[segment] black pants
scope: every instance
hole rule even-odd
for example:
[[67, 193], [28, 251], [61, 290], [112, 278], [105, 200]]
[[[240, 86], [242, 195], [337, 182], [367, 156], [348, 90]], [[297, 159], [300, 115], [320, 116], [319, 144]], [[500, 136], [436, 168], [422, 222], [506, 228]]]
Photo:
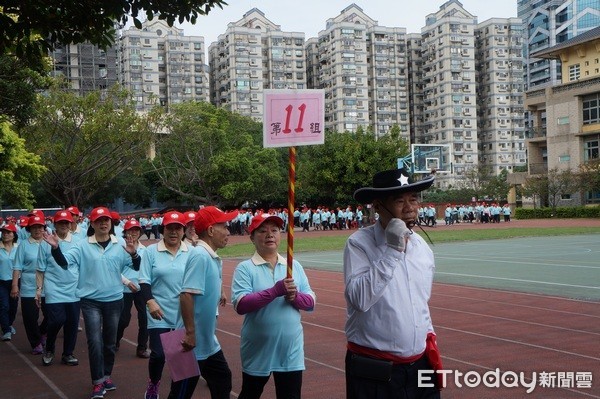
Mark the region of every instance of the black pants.
[[0, 325], [3, 334], [11, 331], [10, 328], [15, 320], [18, 306], [18, 298], [14, 298], [10, 297], [10, 294], [12, 286], [12, 280], [0, 280]]
[[151, 352], [148, 365], [149, 379], [155, 384], [161, 380], [162, 375], [165, 363], [165, 357], [164, 352], [160, 338], [160, 334], [172, 331], [172, 329], [166, 328], [152, 328], [148, 329], [149, 335], [149, 343]]
[[131, 317], [131, 311], [132, 305], [135, 305], [137, 313], [138, 323], [137, 350], [143, 350], [147, 349], [148, 337], [147, 320], [147, 316], [145, 304], [141, 291], [133, 293], [124, 293], [123, 298], [123, 309], [120, 316], [117, 333], [117, 343], [118, 345], [124, 334], [124, 331], [130, 323]]
[[435, 387], [418, 387], [418, 370], [430, 370], [432, 369], [428, 361], [424, 356], [415, 362], [410, 364], [406, 364], [394, 365], [392, 368], [391, 381], [387, 382], [383, 382], [348, 374], [348, 367], [352, 353], [347, 350], [346, 359], [346, 383], [347, 399], [440, 399], [440, 391]]
[[56, 339], [61, 328], [63, 329], [63, 335], [64, 335], [62, 356], [72, 355], [76, 345], [80, 314], [80, 300], [74, 302], [46, 304], [47, 322], [47, 334], [46, 351], [55, 353], [55, 347]]
[[[276, 391], [276, 399], [301, 399], [301, 394], [302, 378], [303, 372], [301, 371], [281, 372], [272, 372]], [[238, 399], [259, 399], [263, 391], [264, 387], [271, 376], [253, 376], [246, 373], [242, 373], [243, 379], [241, 391]]]
[[[202, 376], [206, 381], [211, 394], [211, 399], [230, 399], [230, 394], [232, 387], [232, 374], [222, 351], [221, 350], [204, 360], [199, 360], [198, 363]], [[172, 383], [168, 399], [190, 399], [192, 396], [199, 379], [199, 376]]]
[[39, 317], [39, 309], [33, 297], [21, 297], [21, 309], [23, 322], [28, 340], [32, 348], [34, 348], [41, 343], [42, 338], [47, 332], [47, 321], [45, 315], [45, 298], [41, 297], [41, 308], [43, 316], [42, 322], [38, 325]]

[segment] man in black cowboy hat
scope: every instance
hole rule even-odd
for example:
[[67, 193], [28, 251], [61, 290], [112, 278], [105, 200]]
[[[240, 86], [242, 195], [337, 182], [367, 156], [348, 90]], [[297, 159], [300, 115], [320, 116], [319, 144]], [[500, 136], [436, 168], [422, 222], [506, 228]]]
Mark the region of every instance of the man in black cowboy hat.
[[442, 375], [431, 371], [442, 369], [428, 306], [435, 267], [433, 254], [427, 243], [419, 235], [412, 232], [412, 227], [417, 223], [419, 203], [418, 193], [430, 187], [435, 179], [433, 175], [419, 181], [414, 181], [405, 169], [393, 169], [374, 174], [372, 187], [360, 188], [353, 194], [358, 203], [371, 204], [380, 217], [374, 225], [359, 230], [349, 237], [344, 252], [345, 295], [347, 304], [347, 319], [345, 329], [348, 345], [346, 360], [346, 377], [347, 399], [429, 399], [440, 398], [441, 384], [436, 380]]

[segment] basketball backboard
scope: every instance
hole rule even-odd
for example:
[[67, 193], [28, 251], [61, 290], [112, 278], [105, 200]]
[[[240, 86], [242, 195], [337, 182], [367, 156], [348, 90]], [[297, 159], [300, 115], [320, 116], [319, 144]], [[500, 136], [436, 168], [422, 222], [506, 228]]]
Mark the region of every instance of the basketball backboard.
[[430, 174], [434, 171], [437, 173], [451, 173], [450, 150], [450, 144], [411, 144], [412, 165], [413, 173]]

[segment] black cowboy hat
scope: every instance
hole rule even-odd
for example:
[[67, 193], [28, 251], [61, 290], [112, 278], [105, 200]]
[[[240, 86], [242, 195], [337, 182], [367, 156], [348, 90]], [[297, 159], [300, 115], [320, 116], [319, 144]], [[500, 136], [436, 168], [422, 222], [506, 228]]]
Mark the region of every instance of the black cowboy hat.
[[434, 175], [430, 175], [423, 179], [415, 182], [410, 174], [405, 168], [384, 171], [376, 173], [373, 177], [373, 183], [372, 187], [364, 187], [355, 191], [353, 196], [356, 201], [363, 203], [371, 203], [374, 199], [383, 197], [392, 194], [396, 194], [408, 192], [420, 192], [430, 187], [434, 181]]

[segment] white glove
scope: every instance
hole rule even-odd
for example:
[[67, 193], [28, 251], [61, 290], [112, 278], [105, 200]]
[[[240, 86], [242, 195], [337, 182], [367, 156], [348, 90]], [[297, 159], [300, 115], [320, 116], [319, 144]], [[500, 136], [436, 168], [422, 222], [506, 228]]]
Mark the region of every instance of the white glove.
[[404, 252], [406, 244], [405, 236], [406, 237], [410, 235], [410, 231], [403, 220], [397, 218], [393, 218], [389, 221], [385, 231], [386, 245], [401, 252]]

